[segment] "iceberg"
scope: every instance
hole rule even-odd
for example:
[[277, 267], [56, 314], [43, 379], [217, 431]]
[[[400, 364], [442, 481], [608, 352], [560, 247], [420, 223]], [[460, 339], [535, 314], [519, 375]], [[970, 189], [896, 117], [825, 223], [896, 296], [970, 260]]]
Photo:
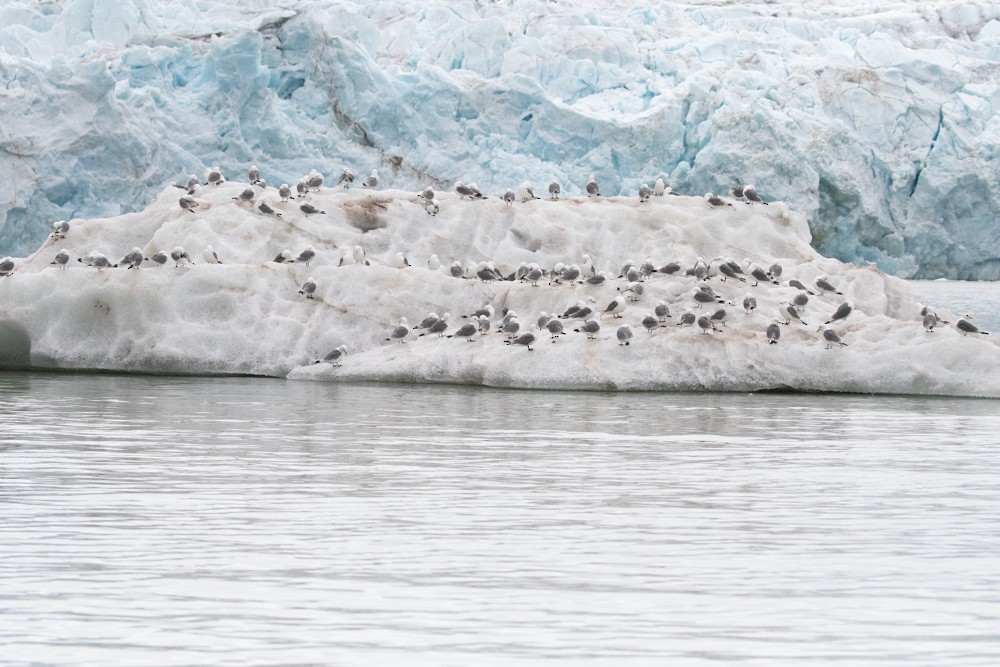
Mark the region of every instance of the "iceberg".
[[377, 167], [385, 185], [410, 192], [464, 180], [496, 196], [526, 180], [560, 182], [566, 195], [580, 195], [590, 172], [598, 175], [604, 195], [632, 195], [661, 176], [675, 192], [697, 195], [753, 182], [766, 200], [787, 201], [806, 216], [816, 250], [843, 261], [876, 262], [883, 271], [903, 277], [999, 280], [1000, 87], [1000, 7], [996, 3], [951, 1], [809, 4], [791, 0], [762, 3], [608, 1], [588, 4], [514, 0], [504, 3], [375, 1], [301, 0], [276, 7], [261, 1], [70, 0], [46, 3], [10, 0], [0, 7], [0, 253], [22, 255], [39, 245], [53, 220], [116, 216], [145, 209], [165, 184], [217, 164], [229, 178], [243, 178], [247, 164], [257, 163], [267, 183], [290, 182], [315, 167], [334, 180], [344, 166], [362, 175]]
[[[703, 197], [673, 196], [536, 199], [510, 204], [495, 197], [475, 201], [451, 192], [434, 192], [437, 214], [429, 214], [424, 195], [402, 190], [323, 187], [283, 203], [275, 190], [229, 180], [221, 185], [197, 186], [186, 208], [178, 204], [185, 191], [167, 186], [144, 211], [106, 218], [72, 220], [66, 232], [56, 232], [0, 282], [0, 346], [3, 366], [155, 373], [264, 375], [306, 380], [468, 383], [500, 387], [570, 389], [758, 391], [785, 390], [931, 394], [1000, 397], [1000, 349], [995, 336], [965, 336], [954, 329], [955, 313], [938, 307], [943, 323], [928, 333], [921, 323], [919, 298], [904, 281], [877, 270], [824, 257], [813, 248], [805, 217], [779, 201], [756, 205], [729, 199], [714, 207]], [[580, 265], [584, 278], [591, 264], [607, 278], [597, 286], [538, 274], [531, 280], [482, 280], [477, 274], [488, 262], [504, 278], [524, 266]], [[553, 343], [536, 322], [541, 313], [561, 314], [577, 301], [591, 307], [601, 330], [592, 338], [575, 331], [584, 321], [563, 318], [565, 334]], [[764, 333], [801, 290], [788, 284], [794, 279], [814, 293], [772, 346]], [[451, 315], [445, 337], [406, 328], [401, 343], [391, 337], [401, 317], [415, 325], [431, 312]], [[533, 349], [512, 344], [496, 327], [502, 315], [518, 313], [521, 333], [535, 333]], [[473, 334], [472, 341], [454, 335], [476, 310], [491, 305], [493, 331]], [[717, 331], [676, 324], [684, 312], [708, 316], [720, 308], [727, 312]], [[681, 270], [618, 278], [624, 264], [663, 266], [675, 262]], [[649, 332], [640, 323], [662, 301], [673, 315]], [[776, 263], [784, 268], [779, 280], [753, 280], [750, 264], [766, 269]], [[163, 266], [149, 259], [132, 270], [121, 263], [136, 247], [146, 259], [165, 252]], [[347, 352], [336, 365], [316, 362], [341, 345]], [[705, 307], [694, 297], [707, 283], [717, 296]], [[831, 327], [848, 346], [831, 348], [822, 333]], [[615, 332], [624, 323], [635, 333], [628, 345], [620, 345]], [[854, 306], [847, 318], [825, 325], [845, 301]], [[717, 267], [729, 260], [745, 272], [730, 278]], [[119, 268], [87, 266], [100, 252]], [[700, 262], [712, 266], [704, 277], [685, 273]], [[757, 308], [747, 313], [741, 305], [750, 294]], [[53, 262], [63, 249], [70, 258], [64, 267]], [[826, 280], [835, 291], [819, 291], [817, 279]], [[628, 293], [626, 305], [603, 312]], [[263, 202], [281, 216], [261, 212]], [[240, 197], [249, 188], [254, 202]]]

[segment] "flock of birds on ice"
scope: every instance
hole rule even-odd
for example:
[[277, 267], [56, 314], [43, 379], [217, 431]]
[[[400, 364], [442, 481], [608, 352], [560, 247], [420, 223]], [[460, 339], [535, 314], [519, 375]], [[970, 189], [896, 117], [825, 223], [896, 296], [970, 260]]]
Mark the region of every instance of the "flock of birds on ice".
[[[545, 332], [553, 344], [570, 329], [597, 340], [604, 318], [621, 319], [626, 308], [643, 298], [644, 282], [657, 274], [693, 277], [697, 285], [691, 295], [693, 305], [677, 318], [676, 326], [696, 326], [705, 334], [720, 333], [732, 317], [735, 302], [727, 300], [706, 283], [712, 278], [755, 287], [761, 284], [781, 285], [782, 267], [775, 263], [764, 269], [745, 259], [745, 266], [728, 258], [698, 259], [690, 268], [673, 261], [657, 267], [650, 258], [642, 262], [626, 261], [616, 276], [625, 283], [616, 289], [617, 295], [602, 307], [593, 296], [577, 301], [560, 313], [541, 313], [526, 327], [512, 309], [504, 312], [495, 324], [496, 311], [491, 304], [461, 318], [469, 320], [451, 331], [451, 314], [430, 313], [412, 328], [403, 316], [384, 341], [402, 343], [428, 334], [471, 341], [494, 330], [506, 337], [505, 343], [530, 349]], [[491, 261], [475, 262], [464, 267], [457, 259], [446, 270], [454, 278], [488, 281], [519, 281], [533, 285], [607, 285], [616, 278], [609, 272], [597, 271], [590, 257], [584, 254], [579, 264], [557, 264], [550, 269], [526, 263], [505, 276]], [[777, 344], [781, 337], [781, 325], [808, 325], [802, 318], [811, 296], [843, 294], [827, 279], [819, 276], [811, 289], [795, 278], [785, 283], [796, 291], [791, 298], [780, 302], [778, 313], [762, 333], [768, 344]], [[137, 269], [146, 261], [161, 266], [173, 261], [176, 268], [195, 263], [180, 245], [168, 253], [162, 250], [146, 258], [140, 248], [134, 248], [116, 263], [96, 250], [76, 260], [99, 271], [120, 266]], [[279, 203], [264, 195], [268, 189], [255, 165], [248, 172], [249, 186], [233, 199], [256, 207], [261, 214], [282, 217]], [[297, 197], [302, 200], [298, 207], [305, 216], [326, 213], [303, 199], [323, 187], [324, 177], [315, 169], [297, 183], [294, 191], [284, 183], [276, 191], [282, 205]], [[211, 168], [203, 182], [192, 174], [185, 184], [173, 184], [187, 193], [179, 198], [180, 209], [194, 214], [201, 204], [194, 196], [199, 188], [222, 184], [225, 180], [219, 168]], [[850, 301], [841, 301], [818, 329], [828, 349], [848, 346], [830, 325], [845, 321], [854, 310]], [[752, 185], [732, 187], [730, 200], [708, 193], [704, 197], [709, 207], [734, 206], [733, 202], [766, 205]], [[651, 334], [673, 318], [668, 305], [660, 300], [637, 324]], [[507, 189], [501, 198], [507, 205], [538, 199], [530, 182], [523, 183], [516, 189]], [[317, 255], [312, 245], [295, 254], [285, 249], [270, 261], [277, 263], [310, 263]], [[651, 188], [644, 183], [638, 191], [639, 202], [674, 193], [660, 177]], [[488, 199], [475, 184], [457, 181], [454, 188], [460, 199]], [[434, 216], [441, 210], [432, 187], [417, 193], [427, 214]], [[355, 246], [341, 257], [338, 264], [370, 264], [361, 246]], [[927, 332], [946, 322], [926, 305], [919, 313]], [[349, 348], [342, 344], [314, 363], [340, 365]], [[965, 315], [954, 323], [959, 333], [986, 335]], [[621, 346], [630, 345], [634, 333], [631, 326], [623, 324], [615, 328], [615, 337]], [[53, 222], [52, 239], [64, 239], [71, 229], [69, 221]], [[10, 277], [16, 270], [16, 261], [8, 256], [0, 261], [0, 277]], [[298, 292], [306, 299], [314, 299], [318, 284], [310, 276]], [[355, 175], [345, 167], [335, 185], [346, 189], [355, 183]], [[65, 270], [72, 258], [67, 250], [59, 250], [51, 263]], [[591, 174], [585, 187], [588, 198], [601, 196], [596, 177]], [[373, 191], [379, 187], [378, 171], [374, 169], [360, 184]], [[203, 259], [210, 264], [223, 263], [211, 245], [203, 248]], [[749, 293], [742, 299], [742, 310], [748, 315], [757, 308], [756, 298]], [[549, 199], [558, 200], [562, 186], [553, 180], [548, 187]], [[393, 264], [398, 268], [409, 268], [411, 263], [399, 252]], [[435, 254], [427, 262], [428, 270], [441, 271], [441, 262]], [[702, 310], [707, 305], [715, 309], [710, 312]]]

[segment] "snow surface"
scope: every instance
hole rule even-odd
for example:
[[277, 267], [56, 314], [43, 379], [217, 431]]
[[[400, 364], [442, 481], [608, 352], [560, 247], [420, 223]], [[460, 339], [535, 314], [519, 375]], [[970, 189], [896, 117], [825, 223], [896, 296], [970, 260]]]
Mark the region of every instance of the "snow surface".
[[[195, 214], [179, 208], [181, 190], [168, 186], [145, 211], [106, 219], [74, 220], [65, 239], [48, 239], [31, 257], [17, 260], [14, 275], [0, 279], [0, 343], [8, 365], [163, 373], [246, 373], [323, 380], [390, 380], [465, 383], [527, 388], [764, 390], [781, 389], [963, 395], [1000, 397], [1000, 351], [995, 336], [963, 337], [947, 325], [927, 334], [920, 323], [918, 298], [905, 282], [875, 270], [822, 257], [812, 248], [805, 218], [781, 203], [711, 207], [703, 197], [665, 196], [640, 204], [637, 197], [542, 199], [509, 206], [495, 197], [482, 201], [461, 200], [452, 192], [437, 192], [440, 214], [429, 216], [420, 197], [409, 191], [323, 188], [306, 199], [326, 214], [301, 214], [299, 198], [281, 204], [273, 187], [259, 197], [284, 214], [270, 217], [235, 199], [248, 184], [229, 182], [197, 189]], [[719, 334], [674, 325], [685, 310], [708, 315], [716, 306], [697, 309], [692, 297], [699, 283], [694, 276], [653, 274], [638, 302], [628, 304], [621, 319], [605, 316], [596, 341], [571, 330], [580, 323], [566, 320], [567, 335], [554, 343], [541, 331], [533, 350], [507, 345], [496, 327], [505, 310], [518, 312], [524, 333], [542, 312], [560, 312], [581, 299], [602, 311], [629, 283], [615, 277], [627, 260], [692, 266], [698, 257], [783, 265], [782, 285], [706, 281], [727, 301], [730, 319]], [[493, 261], [504, 275], [525, 262], [552, 268], [557, 262], [582, 264], [585, 253], [613, 278], [601, 286], [487, 282], [450, 276], [449, 265]], [[409, 334], [407, 343], [385, 342], [401, 316], [414, 325], [431, 312], [452, 314], [449, 334], [470, 320], [461, 318], [487, 304], [494, 306], [493, 331], [472, 341]], [[787, 324], [777, 345], [768, 345], [763, 333], [783, 301], [798, 293], [786, 283], [793, 278], [809, 285], [825, 275], [844, 295], [815, 295], [801, 314], [808, 325]], [[138, 270], [88, 268], [76, 260], [97, 249], [116, 262], [136, 245], [148, 256], [182, 246], [196, 263], [178, 268], [144, 262]], [[849, 347], [826, 350], [820, 326], [845, 299], [855, 304], [847, 321], [832, 325]], [[673, 318], [649, 335], [639, 323], [660, 299], [669, 305]], [[312, 245], [317, 255], [308, 265], [271, 262], [286, 248], [294, 256]], [[342, 344], [349, 350], [341, 366], [311, 363]], [[636, 335], [628, 347], [619, 347], [614, 332], [620, 324], [629, 324]], [[49, 264], [62, 247], [71, 252], [70, 268], [63, 270]], [[740, 305], [748, 292], [756, 297], [759, 308], [748, 316]], [[298, 294], [308, 277], [318, 283], [314, 300]], [[359, 246], [369, 263], [339, 264]], [[211, 244], [223, 264], [204, 263], [201, 251]], [[441, 261], [436, 271], [425, 268], [432, 253]], [[397, 253], [403, 253], [412, 266], [398, 269]], [[938, 314], [954, 323], [953, 313], [938, 307]]]
[[755, 183], [764, 198], [788, 201], [809, 219], [815, 246], [826, 255], [859, 262], [872, 261], [896, 276], [1000, 279], [1000, 155], [1000, 4], [949, 0], [807, 3], [797, 0], [672, 2], [605, 0], [590, 3], [534, 0], [434, 2], [303, 0], [285, 2], [204, 0], [8, 0], [0, 5], [0, 254], [24, 254], [41, 242], [52, 220], [116, 215], [145, 208], [165, 183], [217, 164], [229, 178], [245, 178], [247, 166], [256, 162], [268, 183], [292, 182], [315, 166], [333, 181], [345, 165], [362, 175], [377, 166], [385, 186], [413, 190], [464, 180], [496, 196], [528, 179], [540, 190], [554, 177], [568, 194], [580, 194], [590, 172], [598, 175], [603, 194], [632, 194], [661, 175], [682, 193], [724, 192], [737, 181]]

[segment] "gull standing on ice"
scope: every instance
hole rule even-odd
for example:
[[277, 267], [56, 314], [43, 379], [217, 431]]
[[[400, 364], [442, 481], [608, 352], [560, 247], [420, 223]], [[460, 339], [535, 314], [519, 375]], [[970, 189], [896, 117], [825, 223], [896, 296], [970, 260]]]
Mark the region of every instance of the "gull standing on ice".
[[308, 299], [314, 299], [314, 295], [317, 288], [317, 285], [313, 277], [310, 276], [302, 285], [298, 293], [305, 296]]
[[751, 295], [746, 295], [743, 300], [742, 306], [745, 310], [746, 314], [750, 314], [756, 309], [757, 305], [756, 299]]
[[377, 169], [372, 169], [371, 173], [363, 182], [363, 187], [373, 190], [377, 188], [379, 184], [379, 179]]
[[704, 195], [704, 199], [707, 201], [710, 206], [714, 207], [731, 206], [731, 204], [709, 192]]
[[396, 328], [394, 328], [389, 338], [384, 339], [388, 342], [392, 340], [399, 340], [401, 343], [405, 343], [405, 339], [409, 332], [410, 331], [406, 317], [401, 317]]
[[428, 270], [433, 271], [437, 271], [441, 268], [441, 264], [437, 254], [432, 254], [428, 260], [427, 265]]
[[[425, 333], [436, 334], [440, 337], [447, 328], [450, 317], [450, 313], [445, 312], [434, 324], [430, 325]], [[420, 334], [422, 337], [424, 334]]]
[[797, 310], [793, 305], [787, 304], [787, 302], [782, 301], [779, 307], [779, 316], [783, 318], [784, 324], [789, 325], [793, 319], [804, 325], [808, 325], [800, 317]]
[[759, 197], [753, 184], [749, 184], [743, 187], [743, 193], [744, 197], [748, 200], [748, 203], [761, 203], [765, 205], [768, 204]]
[[342, 345], [329, 352], [323, 359], [313, 362], [316, 364], [323, 363], [321, 362], [329, 363], [333, 366], [341, 366], [341, 361], [343, 357], [347, 355], [347, 349], [346, 345]]
[[251, 165], [248, 171], [248, 182], [252, 185], [257, 185], [260, 181], [260, 174], [259, 170], [256, 165]]
[[354, 182], [355, 178], [353, 173], [350, 169], [345, 167], [342, 172], [338, 180], [337, 184], [338, 186], [343, 185], [344, 189], [349, 189], [350, 185]]
[[515, 201], [516, 197], [514, 191], [510, 189], [507, 189], [504, 194], [502, 198], [505, 203], [510, 207]]
[[664, 301], [659, 301], [654, 308], [654, 314], [659, 322], [663, 322], [665, 318], [671, 317], [668, 305]]
[[258, 205], [258, 210], [267, 215], [273, 215], [277, 217], [281, 217], [281, 213], [272, 208], [267, 202], [261, 201]]
[[326, 214], [325, 210], [320, 210], [311, 204], [307, 203], [302, 203], [299, 208], [306, 216], [318, 213], [321, 214]]
[[218, 167], [212, 167], [209, 171], [207, 175], [205, 185], [219, 185], [225, 181]]
[[251, 188], [246, 188], [237, 196], [231, 198], [242, 202], [248, 202], [252, 203], [255, 199], [256, 195], [255, 191]]
[[969, 319], [971, 319], [971, 315], [965, 315], [964, 317], [959, 319], [956, 323], [956, 329], [961, 332], [963, 336], [964, 336], [970, 333], [975, 334], [988, 335], [988, 332], [979, 330]]
[[292, 257], [292, 252], [287, 249], [282, 251], [271, 261], [277, 263], [291, 263], [295, 260]]
[[553, 318], [546, 323], [545, 328], [549, 331], [551, 342], [555, 343], [560, 335], [566, 335], [564, 329], [562, 322], [559, 319]]
[[473, 342], [473, 337], [478, 333], [479, 329], [476, 324], [469, 323], [462, 326], [452, 334], [447, 336], [449, 338], [455, 337], [467, 339], [468, 342]]
[[70, 228], [70, 225], [68, 221], [62, 220], [64, 221], [57, 221], [53, 223], [53, 227], [54, 231], [51, 235], [53, 239], [61, 239], [65, 238]]
[[851, 302], [845, 302], [839, 306], [830, 318], [825, 324], [830, 324], [839, 320], [846, 319], [851, 313], [853, 308]]
[[522, 202], [525, 202], [531, 200], [540, 199], [533, 193], [533, 185], [528, 181], [523, 181], [518, 187], [518, 194]]
[[644, 183], [640, 186], [638, 195], [640, 202], [644, 202], [648, 201], [651, 195], [651, 192], [647, 184]]
[[559, 199], [561, 191], [561, 186], [557, 181], [553, 180], [548, 187], [548, 191], [550, 195], [550, 199], [555, 200]]
[[781, 332], [779, 322], [776, 318], [766, 329], [766, 336], [770, 345], [776, 344], [780, 338]]
[[696, 316], [692, 311], [687, 311], [681, 315], [678, 322], [677, 322], [676, 326], [688, 326], [693, 325], [696, 321]]
[[199, 206], [198, 202], [192, 197], [188, 196], [182, 196], [179, 200], [179, 205], [181, 209], [190, 212], [194, 213], [194, 209]]
[[279, 196], [283, 203], [288, 201], [292, 197], [291, 190], [287, 183], [282, 183], [279, 189]]
[[817, 289], [821, 292], [832, 292], [836, 294], [841, 295], [842, 293], [835, 288], [824, 276], [820, 276], [822, 277], [817, 278], [814, 283]]
[[314, 248], [310, 245], [300, 252], [300, 253], [294, 260], [295, 262], [304, 263], [307, 267], [311, 261], [315, 258], [316, 253]]
[[324, 176], [317, 171], [314, 168], [306, 178], [305, 182], [308, 188], [315, 190], [319, 190], [324, 182]]
[[206, 245], [204, 250], [201, 251], [201, 256], [205, 258], [205, 262], [209, 264], [222, 264], [222, 260], [219, 257], [219, 253], [215, 252], [215, 248], [209, 245]]
[[709, 330], [718, 332], [720, 330], [717, 329], [709, 318], [705, 316], [702, 316], [697, 319], [697, 324], [702, 331], [702, 333], [708, 333]]
[[194, 264], [187, 252], [180, 246], [176, 246], [170, 253], [171, 258], [175, 261], [175, 267], [180, 267], [183, 262], [186, 262], [193, 265]]
[[15, 269], [15, 264], [14, 260], [10, 257], [4, 257], [0, 262], [0, 277], [6, 277], [11, 276]]
[[527, 332], [506, 343], [509, 345], [520, 345], [526, 347], [528, 351], [532, 351], [534, 349], [530, 346], [535, 342], [536, 338], [534, 334], [530, 332]]
[[621, 325], [616, 332], [616, 336], [619, 342], [619, 346], [625, 346], [630, 345], [630, 342], [633, 337], [633, 333], [631, 329], [628, 325]]
[[50, 264], [58, 265], [60, 269], [65, 269], [66, 266], [70, 258], [70, 255], [68, 251], [62, 248], [56, 255], [53, 262]]
[[596, 175], [591, 174], [587, 182], [586, 187], [586, 191], [589, 197], [599, 197], [600, 193], [598, 185], [596, 179]]
[[164, 251], [159, 251], [149, 258], [146, 258], [147, 261], [151, 261], [158, 265], [163, 266], [166, 264], [169, 259], [169, 255]]
[[599, 321], [592, 319], [585, 321], [583, 325], [578, 329], [574, 329], [575, 332], [582, 332], [586, 334], [588, 339], [596, 339], [601, 327]]
[[847, 346], [833, 329], [828, 329], [823, 330], [823, 337], [827, 343], [826, 348], [827, 350], [836, 345], [842, 346]]
[[652, 191], [653, 196], [663, 196], [665, 192], [666, 188], [665, 182], [663, 178], [659, 176], [655, 182]]
[[127, 265], [127, 269], [139, 268], [144, 258], [141, 249], [135, 246], [130, 252], [125, 255], [123, 259], [119, 263], [119, 265]]

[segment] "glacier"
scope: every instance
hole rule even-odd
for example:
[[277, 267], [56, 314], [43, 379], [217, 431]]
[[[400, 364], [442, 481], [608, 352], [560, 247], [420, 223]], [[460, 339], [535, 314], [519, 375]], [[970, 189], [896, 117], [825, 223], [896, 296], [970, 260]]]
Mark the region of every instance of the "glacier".
[[[928, 333], [921, 322], [922, 297], [907, 282], [876, 269], [821, 256], [812, 246], [806, 218], [781, 201], [754, 205], [731, 200], [717, 207], [697, 196], [569, 198], [530, 200], [509, 205], [495, 197], [475, 202], [451, 192], [435, 192], [438, 214], [430, 215], [421, 196], [407, 190], [322, 187], [303, 198], [322, 213], [304, 214], [300, 197], [282, 203], [273, 186], [251, 188], [256, 202], [239, 200], [250, 184], [234, 181], [195, 188], [193, 212], [178, 205], [183, 190], [167, 186], [144, 211], [106, 218], [74, 220], [63, 238], [49, 237], [29, 257], [15, 259], [13, 274], [0, 278], [0, 367], [182, 374], [250, 374], [305, 380], [438, 382], [535, 389], [760, 391], [765, 390], [835, 391], [1000, 397], [1000, 335], [965, 336], [955, 329], [958, 313], [946, 304], [929, 304], [944, 321]], [[587, 257], [608, 278], [600, 285], [476, 279], [480, 264], [491, 261], [504, 276], [523, 265], [587, 264]], [[477, 309], [493, 307], [492, 331], [467, 340], [408, 332], [404, 343], [390, 339], [402, 316], [413, 326], [430, 313], [450, 314], [447, 334], [454, 335]], [[694, 266], [700, 257], [713, 267], [705, 281], [682, 271], [649, 275], [637, 300], [628, 302], [618, 318], [603, 311], [630, 288], [629, 280], [616, 277], [626, 263]], [[593, 340], [575, 331], [581, 320], [563, 319], [567, 335], [554, 342], [535, 324], [540, 313], [561, 313], [578, 301], [590, 306], [602, 328]], [[815, 291], [796, 320], [782, 326], [779, 343], [769, 345], [764, 332], [798, 291], [791, 279], [810, 287], [824, 277], [843, 294]], [[97, 250], [116, 264], [136, 246], [146, 258], [182, 247], [194, 261], [142, 262], [138, 269], [86, 267], [83, 261]], [[731, 260], [745, 268], [779, 263], [784, 269], [780, 282], [724, 279], [719, 262]], [[495, 330], [503, 315], [513, 313], [537, 338], [532, 350], [507, 344], [507, 336]], [[722, 307], [729, 320], [710, 333], [677, 324], [683, 312], [709, 315]], [[640, 322], [662, 300], [673, 315], [648, 333]], [[703, 283], [711, 285], [722, 303], [703, 307], [695, 297]], [[349, 353], [339, 366], [315, 362], [343, 344]], [[822, 332], [831, 327], [848, 346], [829, 349]], [[275, 262], [286, 249], [292, 258], [307, 249], [316, 253], [309, 261]], [[824, 324], [845, 301], [854, 307], [847, 319]], [[617, 328], [625, 323], [635, 332], [628, 346], [618, 345]], [[757, 308], [746, 313], [741, 305], [746, 294], [755, 296]], [[69, 258], [65, 268], [52, 264], [63, 249]], [[280, 216], [262, 214], [258, 204], [267, 202]], [[311, 299], [301, 292], [308, 281], [317, 285]], [[202, 258], [211, 247], [221, 263]], [[461, 278], [450, 272], [457, 261]]]
[[333, 179], [345, 165], [362, 175], [377, 167], [386, 186], [408, 191], [472, 181], [494, 195], [527, 179], [542, 186], [557, 178], [568, 195], [580, 194], [588, 174], [598, 174], [603, 194], [631, 195], [661, 175], [675, 191], [694, 196], [752, 182], [766, 199], [787, 202], [807, 218], [813, 245], [821, 254], [906, 277], [1000, 280], [1000, 155], [1000, 4], [952, 1], [807, 3], [778, 1], [624, 2], [399, 2], [180, 0], [7, 0], [0, 9], [0, 254], [25, 255], [42, 243], [52, 221], [117, 216], [144, 210], [168, 184], [217, 164], [229, 178], [244, 178], [248, 164], [257, 163], [267, 183], [293, 182], [314, 167]]

